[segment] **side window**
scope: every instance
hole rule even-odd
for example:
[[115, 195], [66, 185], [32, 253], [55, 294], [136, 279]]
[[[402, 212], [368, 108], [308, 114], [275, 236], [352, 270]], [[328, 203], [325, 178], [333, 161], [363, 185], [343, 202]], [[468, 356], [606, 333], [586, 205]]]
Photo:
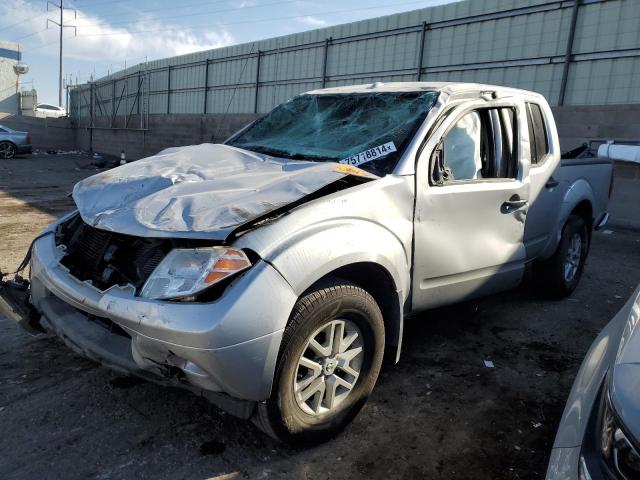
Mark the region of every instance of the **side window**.
[[549, 152], [549, 144], [546, 131], [546, 127], [541, 109], [539, 105], [532, 103], [527, 103], [526, 106], [530, 144], [531, 160], [532, 165], [539, 165], [543, 163], [546, 156]]
[[482, 163], [481, 158], [481, 122], [479, 112], [470, 112], [457, 121], [453, 127], [445, 136], [442, 141], [445, 165], [449, 170], [451, 180], [467, 180], [481, 178]]
[[491, 108], [469, 112], [462, 117], [449, 129], [432, 155], [431, 162], [431, 185], [441, 185], [459, 181], [470, 181], [486, 179], [506, 179], [515, 178], [517, 170], [516, 140], [517, 136], [514, 111], [509, 108]]

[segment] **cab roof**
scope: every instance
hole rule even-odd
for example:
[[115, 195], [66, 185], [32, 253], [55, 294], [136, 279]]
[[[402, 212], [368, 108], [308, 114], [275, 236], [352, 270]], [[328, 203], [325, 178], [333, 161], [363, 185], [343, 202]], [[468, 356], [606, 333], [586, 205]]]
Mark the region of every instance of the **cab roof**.
[[366, 93], [385, 92], [407, 92], [436, 91], [452, 94], [466, 92], [472, 92], [491, 91], [532, 96], [530, 95], [540, 96], [537, 93], [515, 88], [494, 85], [459, 82], [378, 82], [374, 83], [335, 87], [313, 90], [305, 93], [314, 95], [331, 94]]

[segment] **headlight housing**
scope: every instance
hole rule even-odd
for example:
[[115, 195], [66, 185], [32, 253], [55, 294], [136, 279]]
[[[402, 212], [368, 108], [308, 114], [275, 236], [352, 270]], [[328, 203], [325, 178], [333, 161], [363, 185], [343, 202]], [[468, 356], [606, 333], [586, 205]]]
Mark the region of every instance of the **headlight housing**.
[[633, 444], [626, 435], [621, 425], [616, 417], [607, 391], [605, 393], [604, 402], [600, 433], [600, 452], [610, 469], [619, 474], [623, 479], [628, 480], [640, 478], [640, 455]]
[[207, 248], [187, 249], [175, 249], [170, 252], [155, 269], [145, 283], [140, 295], [145, 298], [154, 299], [182, 299], [193, 296], [229, 277], [250, 267], [251, 262], [242, 250], [226, 247], [211, 247]]

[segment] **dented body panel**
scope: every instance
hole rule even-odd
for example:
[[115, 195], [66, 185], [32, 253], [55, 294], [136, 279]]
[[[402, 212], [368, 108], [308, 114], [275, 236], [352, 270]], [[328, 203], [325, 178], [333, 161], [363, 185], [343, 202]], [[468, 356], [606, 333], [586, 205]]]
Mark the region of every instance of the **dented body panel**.
[[[548, 256], [555, 250], [566, 218], [581, 201], [590, 202], [594, 226], [605, 212], [610, 163], [588, 168], [560, 165], [560, 146], [547, 102], [537, 94], [508, 88], [471, 84], [409, 83], [325, 89], [309, 95], [364, 94], [374, 91], [437, 92], [437, 97], [405, 146], [394, 151], [398, 158], [391, 174], [379, 175], [347, 164], [279, 158], [227, 145], [205, 145], [168, 149], [155, 156], [94, 176], [76, 185], [73, 195], [83, 222], [95, 228], [98, 241], [102, 231], [156, 242], [197, 242], [197, 246], [220, 245], [245, 252], [252, 257], [252, 266], [233, 278], [216, 299], [156, 300], [141, 297], [138, 285], [122, 284], [103, 287], [92, 281], [79, 279], [61, 263], [68, 253], [55, 232], [68, 218], [53, 225], [34, 244], [32, 264], [32, 301], [48, 327], [75, 346], [79, 345], [96, 358], [118, 358], [124, 341], [131, 354], [119, 368], [206, 392], [216, 392], [242, 402], [259, 402], [269, 397], [282, 334], [298, 297], [319, 281], [351, 266], [373, 266], [389, 280], [377, 301], [384, 303], [386, 341], [400, 352], [403, 318], [412, 313], [509, 288], [520, 282], [526, 263]], [[514, 174], [508, 178], [483, 178], [443, 184], [433, 182], [434, 153], [458, 118], [478, 109], [510, 109], [518, 126], [514, 131]], [[547, 118], [549, 148], [547, 161], [532, 168], [525, 104], [529, 100], [541, 105]], [[126, 332], [109, 353], [105, 349], [110, 345], [94, 332], [93, 316], [111, 322]], [[549, 188], [550, 177], [558, 178], [558, 184]], [[347, 158], [363, 158], [362, 152]]]
[[158, 154], [93, 176], [78, 183], [73, 189], [73, 197], [85, 222], [100, 229], [145, 237], [172, 237], [222, 240], [237, 226], [298, 200], [328, 184], [345, 176], [335, 164], [282, 160], [224, 145], [204, 144], [164, 150]]

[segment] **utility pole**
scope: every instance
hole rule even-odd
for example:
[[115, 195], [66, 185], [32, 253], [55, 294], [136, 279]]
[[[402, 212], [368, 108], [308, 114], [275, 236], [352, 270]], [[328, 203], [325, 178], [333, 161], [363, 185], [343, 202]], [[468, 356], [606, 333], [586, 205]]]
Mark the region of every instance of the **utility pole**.
[[77, 13], [75, 9], [65, 8], [63, 4], [63, 0], [61, 0], [59, 5], [48, 0], [47, 3], [47, 11], [49, 11], [49, 5], [52, 5], [60, 11], [59, 22], [48, 18], [46, 24], [47, 29], [49, 26], [49, 21], [59, 27], [59, 98], [58, 105], [62, 107], [63, 91], [63, 72], [62, 74], [63, 66], [63, 28], [74, 28], [76, 36], [77, 34], [77, 28], [74, 26], [64, 24], [64, 9], [74, 10], [74, 19], [77, 19]]

